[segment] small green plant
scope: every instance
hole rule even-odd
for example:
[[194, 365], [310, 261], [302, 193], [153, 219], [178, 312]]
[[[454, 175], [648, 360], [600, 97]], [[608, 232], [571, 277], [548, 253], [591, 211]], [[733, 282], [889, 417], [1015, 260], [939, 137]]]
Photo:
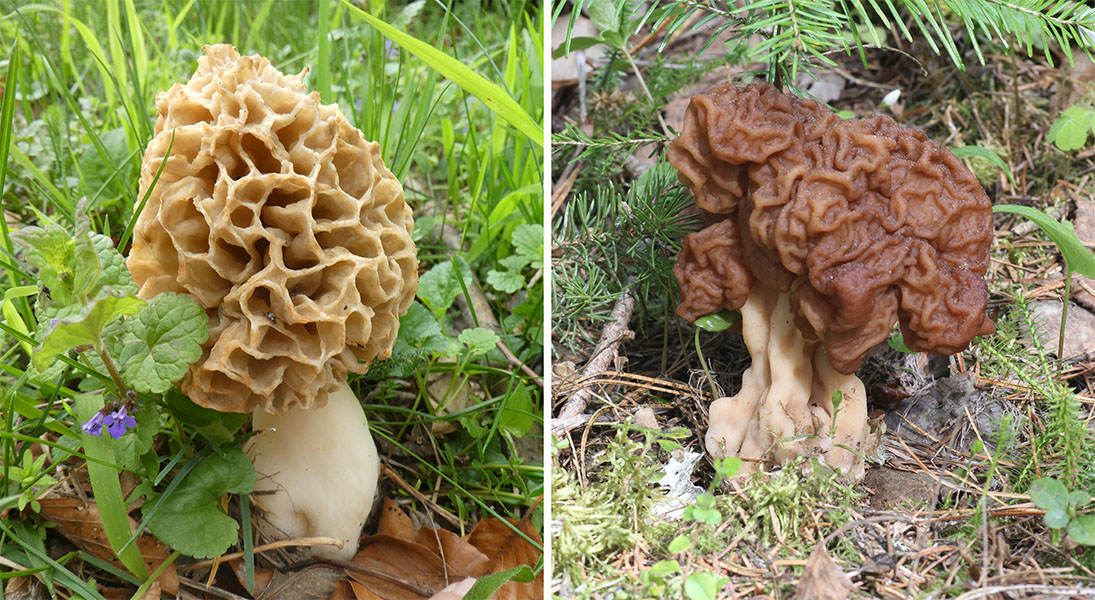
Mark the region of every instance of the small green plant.
[[1068, 535], [1078, 544], [1091, 546], [1095, 544], [1095, 514], [1080, 515], [1080, 511], [1091, 502], [1091, 495], [1081, 490], [1069, 490], [1059, 479], [1042, 477], [1034, 480], [1028, 491], [1032, 502], [1038, 507], [1046, 511], [1044, 516], [1047, 526], [1056, 531], [1067, 528]]
[[1064, 110], [1050, 128], [1047, 135], [1057, 148], [1063, 151], [1068, 152], [1080, 149], [1087, 145], [1087, 141], [1089, 136], [1095, 128], [1095, 111], [1079, 105], [1074, 105]]
[[[56, 484], [57, 480], [45, 473], [45, 453], [33, 459], [29, 452], [24, 452], [21, 465], [6, 467], [5, 476], [11, 489], [17, 492], [15, 496], [15, 504], [20, 511], [29, 505], [33, 511], [40, 512], [40, 505], [37, 499], [40, 493], [45, 489]], [[4, 500], [0, 500], [0, 510], [5, 509]]]

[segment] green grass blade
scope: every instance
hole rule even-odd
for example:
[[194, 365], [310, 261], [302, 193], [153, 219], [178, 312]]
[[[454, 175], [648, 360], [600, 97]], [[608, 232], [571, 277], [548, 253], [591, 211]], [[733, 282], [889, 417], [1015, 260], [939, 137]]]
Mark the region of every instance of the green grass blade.
[[1077, 236], [1071, 223], [1058, 221], [1042, 211], [1030, 207], [1017, 205], [998, 205], [993, 207], [993, 213], [1003, 212], [1017, 214], [1028, 218], [1044, 231], [1057, 246], [1065, 260], [1069, 270], [1091, 278], [1095, 278], [1095, 254], [1084, 246]]
[[[88, 473], [105, 533], [111, 545], [115, 550], [123, 548], [130, 536], [130, 523], [118, 476], [119, 471], [94, 462], [89, 462], [87, 466]], [[108, 462], [114, 462], [113, 439], [107, 435], [93, 436], [83, 433], [82, 438], [86, 453], [90, 456]], [[119, 560], [135, 575], [144, 580], [148, 575], [137, 546], [131, 545], [118, 553]], [[103, 407], [103, 400], [101, 396], [80, 394], [76, 399], [76, 412], [80, 422], [85, 422], [93, 417], [95, 413]]]
[[319, 0], [317, 22], [318, 28], [317, 86], [323, 103], [332, 104], [335, 100], [332, 95], [330, 77], [329, 19], [330, 0]]
[[[4, 214], [2, 202], [7, 170], [9, 152], [14, 126], [14, 103], [15, 91], [18, 86], [20, 55], [20, 47], [17, 39], [13, 44], [10, 56], [3, 99], [0, 109], [0, 233], [2, 237], [3, 249], [10, 255], [14, 254], [13, 246], [10, 240], [10, 233], [6, 218]], [[17, 284], [14, 273], [9, 273], [9, 279], [13, 286]]]
[[430, 45], [395, 28], [352, 4], [346, 4], [352, 14], [362, 19], [469, 93], [473, 95], [499, 116], [539, 145], [543, 145], [543, 131], [541, 125], [537, 124], [502, 88], [486, 79], [455, 59]]

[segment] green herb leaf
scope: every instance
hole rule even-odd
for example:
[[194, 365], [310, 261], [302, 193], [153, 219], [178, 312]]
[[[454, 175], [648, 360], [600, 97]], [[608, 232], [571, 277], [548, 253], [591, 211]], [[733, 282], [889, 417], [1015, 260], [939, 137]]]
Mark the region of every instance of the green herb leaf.
[[[448, 309], [462, 292], [461, 280], [467, 284], [472, 281], [472, 272], [462, 257], [453, 257], [452, 260], [440, 262], [425, 273], [420, 276], [417, 297], [436, 314], [441, 314]], [[454, 268], [454, 261], [459, 269]]]
[[715, 600], [719, 591], [720, 591], [730, 579], [715, 574], [711, 572], [697, 572], [692, 574], [686, 579], [684, 587], [685, 593], [689, 600]]
[[1043, 230], [1057, 246], [1065, 260], [1069, 270], [1091, 278], [1095, 278], [1095, 255], [1085, 247], [1076, 235], [1072, 223], [1058, 221], [1042, 211], [1029, 207], [1017, 205], [998, 205], [993, 207], [993, 213], [1002, 212], [1018, 214], [1031, 220]]
[[530, 259], [531, 268], [538, 269], [543, 268], [543, 245], [544, 233], [543, 226], [539, 224], [522, 224], [515, 227], [511, 239], [516, 254]]
[[[192, 470], [170, 496], [164, 499], [155, 513], [148, 522], [148, 527], [159, 539], [180, 552], [196, 558], [209, 558], [225, 552], [238, 538], [238, 523], [219, 509], [220, 498], [228, 493], [247, 494], [253, 491], [256, 480], [254, 469], [248, 457], [238, 448], [224, 448], [222, 454], [212, 454]], [[147, 502], [142, 508], [149, 513], [156, 502]]]
[[470, 356], [474, 357], [483, 355], [495, 348], [500, 338], [495, 332], [481, 327], [464, 330], [459, 334], [458, 339], [460, 342], [468, 347]]
[[1064, 111], [1053, 124], [1048, 133], [1048, 137], [1060, 150], [1068, 152], [1082, 148], [1086, 142], [1092, 117], [1091, 111], [1078, 106], [1072, 106]]
[[1068, 532], [1071, 538], [1079, 544], [1091, 546], [1095, 546], [1095, 515], [1084, 515], [1072, 521], [1068, 527]]
[[90, 238], [97, 254], [101, 268], [101, 272], [98, 279], [96, 293], [103, 287], [110, 287], [115, 290], [131, 291], [135, 294], [138, 290], [125, 263], [125, 259], [116, 249], [110, 237], [101, 234], [92, 232]]
[[489, 270], [487, 277], [487, 283], [496, 290], [510, 295], [525, 286], [525, 277], [519, 273], [511, 270], [503, 271]]
[[685, 535], [679, 535], [672, 540], [668, 546], [668, 551], [672, 554], [678, 554], [684, 552], [692, 547], [692, 542], [690, 537]]
[[590, 18], [599, 31], [603, 33], [610, 32], [617, 32], [620, 25], [617, 14], [616, 3], [612, 0], [590, 0], [587, 4], [587, 8]]
[[190, 297], [172, 292], [157, 295], [131, 319], [126, 322], [127, 332], [133, 339], [125, 345], [127, 349], [134, 349], [123, 364], [123, 372], [127, 382], [135, 389], [142, 392], [162, 393], [185, 375], [190, 364], [199, 359], [202, 353], [201, 346], [208, 337], [207, 317], [204, 309]]
[[1058, 509], [1063, 510], [1067, 508], [1068, 500], [1068, 491], [1064, 484], [1056, 479], [1050, 478], [1039, 478], [1034, 480], [1028, 490], [1030, 496], [1032, 501], [1036, 506], [1045, 510]]
[[1091, 496], [1086, 492], [1079, 490], [1075, 490], [1068, 493], [1068, 501], [1069, 505], [1076, 508], [1080, 508], [1086, 505], [1090, 502]]
[[39, 370], [44, 370], [55, 356], [77, 346], [90, 344], [99, 345], [103, 328], [117, 317], [136, 313], [145, 302], [133, 295], [123, 292], [109, 292], [108, 294], [89, 303], [78, 317], [60, 320], [46, 336], [42, 345], [35, 353], [32, 360], [35, 367]]
[[675, 573], [680, 572], [680, 566], [678, 561], [674, 560], [662, 560], [654, 564], [649, 571], [651, 575], [659, 579], [666, 577]]
[[532, 399], [526, 386], [520, 384], [505, 400], [505, 404], [499, 420], [499, 426], [514, 437], [521, 437], [527, 434], [531, 428], [536, 416]]
[[165, 396], [167, 408], [175, 419], [195, 429], [196, 432], [217, 446], [233, 442], [236, 434], [250, 416], [248, 413], [225, 413], [205, 408], [197, 405], [176, 389], [170, 389]]
[[713, 333], [722, 331], [728, 328], [738, 321], [738, 315], [730, 311], [723, 311], [723, 312], [701, 317], [695, 321], [695, 325], [701, 329]]
[[464, 600], [490, 600], [502, 585], [510, 581], [519, 582], [534, 582], [535, 576], [531, 568], [526, 565], [522, 565], [508, 570], [495, 573], [478, 578], [475, 583], [464, 596]]

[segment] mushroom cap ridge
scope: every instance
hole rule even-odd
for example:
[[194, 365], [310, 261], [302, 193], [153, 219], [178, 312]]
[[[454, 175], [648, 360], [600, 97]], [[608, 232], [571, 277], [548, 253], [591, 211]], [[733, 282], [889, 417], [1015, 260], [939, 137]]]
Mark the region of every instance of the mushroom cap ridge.
[[162, 162], [166, 165], [135, 225], [133, 246], [127, 261], [143, 299], [168, 290], [189, 294], [206, 308], [211, 332], [201, 357], [178, 385], [198, 405], [223, 411], [246, 412], [258, 407], [276, 415], [294, 407], [321, 407], [351, 372], [365, 372], [372, 361], [389, 357], [398, 331], [399, 319], [413, 300], [417, 287], [417, 251], [411, 238], [412, 216], [399, 183], [383, 163], [376, 142], [367, 142], [335, 105], [321, 105], [318, 93], [307, 94], [300, 75], [284, 76], [261, 56], [241, 56], [231, 45], [207, 46], [191, 79], [157, 95], [158, 122], [142, 163], [139, 198], [147, 192]]
[[822, 340], [835, 370], [848, 375], [856, 370], [870, 347], [887, 338], [894, 322], [899, 321], [907, 346], [920, 352], [951, 353], [962, 351], [973, 337], [995, 331], [986, 311], [987, 288], [983, 280], [993, 232], [991, 202], [972, 173], [953, 154], [918, 130], [902, 127], [886, 116], [844, 120], [820, 103], [783, 94], [763, 82], [740, 88], [728, 84], [691, 98], [680, 137], [670, 145], [668, 156], [712, 226], [687, 236], [675, 269], [682, 291], [678, 314], [690, 320], [721, 310], [741, 308], [755, 281], [789, 294], [796, 325], [807, 340]]

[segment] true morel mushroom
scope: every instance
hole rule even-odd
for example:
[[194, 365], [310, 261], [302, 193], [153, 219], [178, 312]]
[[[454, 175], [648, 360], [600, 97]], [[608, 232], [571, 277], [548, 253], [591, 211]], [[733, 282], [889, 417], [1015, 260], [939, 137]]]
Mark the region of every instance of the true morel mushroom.
[[376, 142], [366, 142], [335, 105], [321, 105], [318, 93], [307, 94], [300, 75], [284, 76], [262, 56], [241, 57], [231, 45], [208, 46], [191, 80], [158, 94], [156, 133], [144, 156], [140, 189], [142, 198], [162, 163], [167, 163], [138, 220], [128, 263], [143, 299], [168, 290], [190, 294], [206, 308], [211, 332], [201, 355], [179, 386], [198, 405], [223, 411], [253, 412], [257, 434], [248, 448], [259, 478], [255, 497], [269, 520], [288, 536], [325, 536], [344, 540], [342, 551], [318, 550], [320, 556], [347, 558], [354, 554], [361, 527], [371, 507], [379, 470], [376, 452], [359, 400], [346, 385], [347, 372], [365, 373], [372, 361], [389, 357], [401, 317], [418, 289], [416, 248], [411, 238], [412, 216], [398, 181], [382, 162]]
[[[986, 313], [987, 289], [984, 281], [992, 232], [991, 202], [973, 174], [951, 153], [920, 131], [899, 126], [888, 116], [844, 120], [820, 103], [783, 94], [768, 84], [753, 84], [743, 89], [728, 84], [691, 98], [680, 137], [670, 145], [668, 156], [710, 225], [686, 237], [674, 271], [682, 287], [678, 314], [690, 320], [726, 309], [742, 311], [743, 334], [753, 362], [743, 376], [742, 390], [734, 397], [717, 399], [710, 407], [706, 447], [714, 457], [737, 456], [748, 459], [741, 473], [753, 472], [761, 461], [785, 462], [799, 456], [818, 455], [857, 480], [864, 471], [862, 453], [868, 432], [866, 397], [862, 383], [854, 375], [869, 348], [886, 339], [897, 320], [907, 345], [914, 350], [946, 354], [963, 351], [973, 337], [996, 330]], [[842, 404], [835, 412], [832, 397], [840, 390]]]

